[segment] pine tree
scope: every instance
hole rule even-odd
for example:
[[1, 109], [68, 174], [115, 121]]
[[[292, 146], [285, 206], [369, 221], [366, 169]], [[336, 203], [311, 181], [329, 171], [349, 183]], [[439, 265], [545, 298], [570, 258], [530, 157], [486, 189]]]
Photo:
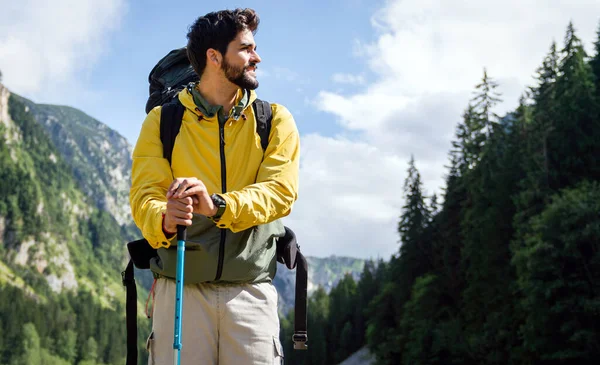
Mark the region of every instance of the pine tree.
[[414, 155], [409, 162], [408, 176], [405, 180], [404, 187], [405, 203], [398, 227], [402, 244], [400, 252], [403, 253], [402, 247], [408, 246], [408, 250], [412, 248], [411, 245], [415, 245], [423, 231], [429, 220], [430, 214], [425, 204], [422, 189], [422, 183], [420, 175], [415, 165]]
[[[389, 365], [395, 365], [402, 354], [400, 344], [401, 338], [399, 328], [399, 319], [401, 315], [400, 307], [403, 302], [400, 296], [400, 286], [397, 282], [388, 279], [384, 281], [381, 291], [379, 293], [370, 304], [368, 312], [367, 339], [368, 346], [370, 350], [376, 358], [378, 364]], [[398, 264], [396, 256], [390, 260], [390, 267]]]
[[357, 296], [355, 305], [355, 317], [354, 321], [357, 335], [357, 344], [362, 347], [366, 342], [366, 338], [367, 318], [368, 314], [367, 310], [370, 302], [380, 290], [381, 283], [376, 280], [375, 275], [376, 269], [374, 261], [370, 260], [366, 260], [359, 282], [357, 284]]
[[521, 168], [524, 172], [524, 177], [518, 185], [515, 202], [517, 210], [514, 219], [514, 225], [517, 233], [511, 245], [514, 252], [525, 246], [524, 241], [531, 233], [530, 219], [540, 213], [544, 208], [550, 196], [550, 181], [548, 139], [550, 134], [555, 130], [557, 101], [556, 96], [556, 81], [558, 77], [558, 66], [559, 62], [556, 43], [552, 42], [548, 53], [537, 71], [536, 79], [538, 84], [530, 90], [533, 106], [526, 105], [526, 97], [522, 98], [517, 113], [517, 117], [522, 133], [522, 142], [519, 153], [521, 162]]
[[590, 61], [590, 65], [594, 74], [595, 78], [595, 84], [596, 90], [597, 100], [600, 104], [600, 22], [599, 22], [596, 39], [594, 46], [595, 53], [593, 57]]
[[484, 75], [480, 83], [476, 85], [475, 96], [472, 101], [474, 104], [474, 109], [478, 118], [475, 119], [481, 124], [472, 130], [482, 131], [486, 139], [490, 137], [493, 127], [493, 125], [500, 117], [492, 110], [498, 103], [502, 101], [500, 98], [501, 94], [496, 91], [498, 84], [496, 81], [489, 77], [485, 68], [484, 69]]
[[23, 327], [23, 340], [22, 345], [23, 351], [21, 356], [13, 365], [42, 365], [42, 355], [41, 351], [40, 338], [34, 324], [30, 323], [26, 323]]
[[98, 350], [97, 343], [93, 337], [89, 337], [82, 347], [81, 354], [82, 361], [95, 362], [98, 357]]
[[439, 302], [440, 297], [439, 286], [436, 282], [438, 278], [432, 274], [428, 274], [424, 276], [417, 278], [412, 290], [411, 298], [404, 306], [404, 313], [401, 324], [402, 333], [406, 340], [405, 350], [402, 354], [402, 364], [420, 364], [424, 365], [433, 364], [449, 364], [449, 358], [442, 340], [443, 334], [438, 329], [439, 322], [437, 317], [441, 314]]
[[59, 334], [58, 340], [56, 345], [57, 351], [56, 351], [59, 355], [70, 363], [73, 363], [77, 355], [77, 334], [75, 331], [68, 329], [70, 330], [62, 331]]
[[556, 84], [556, 98], [559, 102], [556, 108], [556, 120], [548, 140], [549, 187], [554, 191], [576, 184], [583, 179], [600, 176], [600, 121], [597, 117], [597, 110], [595, 93], [594, 78], [590, 65], [585, 61], [587, 56], [581, 42], [575, 33], [574, 25], [570, 22], [565, 37], [565, 45], [561, 52], [563, 57], [559, 65], [559, 74]]
[[430, 214], [432, 217], [436, 215], [438, 212], [439, 206], [437, 194], [434, 193], [431, 197], [430, 199], [429, 210]]
[[598, 222], [598, 211], [600, 211], [600, 184], [584, 182], [573, 188], [566, 189], [555, 195], [550, 205], [539, 215], [532, 219], [533, 233], [527, 239], [525, 247], [516, 252], [515, 256], [519, 277], [519, 284], [525, 297], [522, 302], [527, 314], [523, 328], [524, 344], [532, 363], [544, 365], [563, 364], [594, 364], [600, 356], [600, 334], [598, 330], [600, 323], [600, 228]]
[[526, 188], [536, 190], [539, 196], [543, 196], [549, 193], [549, 182], [548, 139], [550, 134], [555, 130], [557, 101], [556, 90], [556, 82], [558, 78], [559, 70], [559, 60], [555, 41], [553, 42], [548, 53], [541, 66], [538, 68], [536, 77], [538, 85], [531, 89], [533, 99], [535, 104], [533, 109], [531, 123], [529, 127], [528, 149], [524, 151], [525, 163], [524, 167], [528, 172], [528, 176]]
[[492, 110], [500, 100], [495, 90], [498, 85], [484, 72], [484, 78], [477, 88], [479, 94], [475, 97], [474, 110], [478, 123], [485, 131], [476, 165], [463, 173], [462, 180], [467, 195], [460, 220], [461, 231], [464, 241], [461, 252], [461, 263], [466, 278], [465, 287], [462, 293], [462, 301], [465, 324], [465, 334], [469, 346], [468, 351], [476, 363], [505, 364], [510, 363], [510, 350], [514, 348], [518, 329], [512, 322], [515, 303], [512, 299], [512, 287], [515, 275], [510, 265], [511, 256], [509, 245], [514, 236], [512, 221], [516, 209], [511, 198], [521, 176], [519, 147], [522, 143], [521, 137], [522, 127], [513, 113], [500, 119]]
[[[349, 341], [356, 338], [353, 323], [355, 306], [352, 304], [355, 300], [357, 287], [355, 282], [351, 274], [347, 273], [330, 292], [329, 299], [329, 330], [328, 353], [329, 363], [338, 363], [344, 360], [348, 356], [358, 349], [356, 341]], [[347, 333], [343, 333], [344, 328], [347, 328]]]

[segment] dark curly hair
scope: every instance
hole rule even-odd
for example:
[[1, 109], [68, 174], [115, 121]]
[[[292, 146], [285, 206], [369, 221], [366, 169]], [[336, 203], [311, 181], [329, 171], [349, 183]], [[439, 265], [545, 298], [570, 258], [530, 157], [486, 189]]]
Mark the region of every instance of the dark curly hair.
[[234, 40], [237, 35], [240, 31], [249, 30], [255, 35], [259, 24], [259, 17], [255, 11], [249, 8], [243, 9], [238, 9], [232, 10], [224, 10], [216, 12], [212, 12], [200, 17], [190, 26], [188, 34], [187, 54], [191, 64], [197, 74], [201, 76], [206, 66], [206, 52], [210, 47], [225, 55], [229, 43]]

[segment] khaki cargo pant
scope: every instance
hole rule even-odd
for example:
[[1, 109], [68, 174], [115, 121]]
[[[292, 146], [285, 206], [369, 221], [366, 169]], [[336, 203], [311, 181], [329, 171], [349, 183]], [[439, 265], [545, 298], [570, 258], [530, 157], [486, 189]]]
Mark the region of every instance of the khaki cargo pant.
[[[234, 285], [217, 285], [204, 283], [195, 285], [185, 285], [183, 303], [181, 365], [262, 365], [283, 364], [283, 353], [279, 339], [278, 296], [275, 287], [270, 283]], [[149, 365], [173, 365], [173, 355], [174, 307], [176, 287], [173, 280], [160, 278], [155, 282], [152, 331], [147, 342], [147, 348], [149, 352]]]

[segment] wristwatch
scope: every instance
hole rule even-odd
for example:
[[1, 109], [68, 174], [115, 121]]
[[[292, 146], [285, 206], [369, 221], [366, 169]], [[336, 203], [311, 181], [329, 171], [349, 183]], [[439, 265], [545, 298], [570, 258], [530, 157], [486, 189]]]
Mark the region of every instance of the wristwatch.
[[221, 217], [225, 211], [226, 207], [226, 202], [220, 195], [216, 194], [211, 194], [211, 198], [214, 204], [217, 208], [217, 211], [215, 215], [211, 217], [210, 218], [215, 221], [218, 221]]

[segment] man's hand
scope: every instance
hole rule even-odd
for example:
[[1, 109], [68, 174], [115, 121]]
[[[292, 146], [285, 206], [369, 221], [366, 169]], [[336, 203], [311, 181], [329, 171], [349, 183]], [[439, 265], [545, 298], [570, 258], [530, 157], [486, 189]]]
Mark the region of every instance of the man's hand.
[[165, 213], [163, 224], [163, 229], [167, 232], [173, 233], [177, 232], [177, 225], [188, 226], [192, 225], [193, 211], [193, 203], [194, 199], [191, 197], [187, 197], [182, 199], [169, 198], [167, 202], [167, 209]]
[[171, 232], [175, 232], [177, 225], [191, 226], [191, 220], [193, 216], [192, 212], [210, 217], [216, 214], [217, 210], [203, 182], [196, 178], [192, 177], [190, 178], [179, 178], [174, 180], [167, 191], [166, 197], [167, 199], [167, 211], [165, 215], [165, 229]]

